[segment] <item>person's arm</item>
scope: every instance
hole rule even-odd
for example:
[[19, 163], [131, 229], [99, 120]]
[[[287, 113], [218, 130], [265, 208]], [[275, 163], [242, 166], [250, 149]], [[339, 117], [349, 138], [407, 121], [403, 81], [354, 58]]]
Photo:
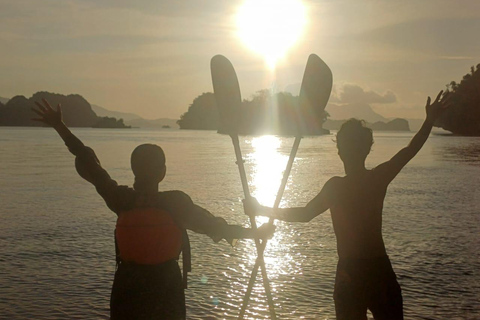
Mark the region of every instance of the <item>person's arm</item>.
[[243, 239], [266, 238], [270, 237], [273, 234], [274, 226], [263, 225], [255, 230], [251, 228], [245, 228], [241, 226], [228, 224], [222, 217], [216, 217], [207, 210], [199, 206], [194, 204], [191, 210], [190, 218], [186, 220], [186, 228], [195, 232], [208, 235], [210, 237], [216, 242], [220, 241], [221, 239], [225, 239], [229, 242], [234, 239]]
[[275, 226], [263, 226], [255, 230], [237, 225], [228, 224], [223, 218], [215, 216], [207, 210], [195, 204], [188, 195], [180, 191], [170, 191], [169, 198], [171, 201], [169, 211], [174, 213], [174, 219], [184, 228], [198, 233], [207, 235], [216, 242], [224, 239], [233, 245], [234, 239], [269, 238], [273, 233]]
[[252, 198], [249, 200], [245, 200], [245, 211], [247, 215], [259, 215], [288, 222], [308, 222], [317, 216], [329, 209], [330, 207], [333, 194], [334, 185], [339, 178], [338, 177], [334, 177], [326, 182], [320, 193], [316, 196], [304, 207], [280, 208], [276, 209], [259, 205], [256, 199]]
[[36, 102], [38, 109], [32, 109], [39, 117], [32, 120], [44, 123], [54, 128], [65, 143], [71, 153], [76, 156], [75, 162], [75, 166], [80, 176], [94, 185], [97, 191], [104, 199], [110, 209], [117, 213], [128, 203], [131, 202], [132, 190], [126, 187], [118, 186], [117, 182], [110, 177], [106, 170], [102, 168], [100, 162], [92, 149], [84, 145], [81, 140], [76, 137], [68, 128], [64, 123], [62, 117], [62, 110], [59, 103], [56, 111], [52, 108], [46, 99], [43, 99], [43, 104]]
[[422, 126], [412, 139], [407, 147], [402, 149], [388, 161], [377, 166], [374, 170], [377, 177], [383, 185], [388, 185], [411, 159], [420, 151], [430, 134], [434, 123], [443, 111], [451, 105], [450, 100], [451, 95], [448, 93], [442, 96], [443, 91], [440, 91], [432, 105], [431, 102], [431, 98], [428, 97], [426, 105], [426, 118]]

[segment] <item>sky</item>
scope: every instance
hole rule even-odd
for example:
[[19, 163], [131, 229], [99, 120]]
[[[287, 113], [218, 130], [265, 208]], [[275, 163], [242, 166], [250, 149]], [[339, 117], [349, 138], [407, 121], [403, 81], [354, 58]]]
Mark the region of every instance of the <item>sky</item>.
[[135, 113], [145, 118], [177, 118], [187, 110], [193, 99], [204, 92], [211, 92], [210, 59], [218, 53], [227, 56], [235, 66], [244, 98], [250, 98], [256, 91], [274, 86], [277, 90], [297, 93], [308, 55], [315, 52], [331, 67], [334, 78], [334, 91], [327, 111], [334, 115], [336, 107], [361, 102], [385, 117], [423, 118], [426, 96], [434, 96], [452, 80], [459, 81], [473, 66], [480, 63], [480, 0], [302, 0], [306, 8], [305, 30], [272, 72], [262, 56], [248, 48], [238, 34], [235, 16], [244, 1], [200, 0], [0, 0], [0, 97], [10, 98], [18, 94], [28, 97], [39, 90], [65, 94], [78, 93], [90, 102], [111, 110]]

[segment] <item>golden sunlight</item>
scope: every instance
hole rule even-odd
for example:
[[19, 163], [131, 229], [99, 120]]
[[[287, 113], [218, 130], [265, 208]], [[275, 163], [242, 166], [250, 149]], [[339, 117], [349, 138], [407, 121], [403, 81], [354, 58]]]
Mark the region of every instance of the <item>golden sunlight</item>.
[[278, 60], [284, 57], [288, 49], [292, 47], [302, 34], [306, 23], [306, 9], [301, 0], [246, 0], [237, 13], [237, 27], [239, 36], [249, 48], [264, 56], [267, 65], [273, 70]]
[[253, 138], [251, 143], [254, 150], [250, 156], [254, 163], [253, 184], [254, 188], [252, 194], [262, 205], [273, 206], [282, 178], [283, 172], [284, 171], [288, 160], [288, 156], [283, 155], [277, 151], [281, 144], [281, 139], [274, 136], [262, 136]]

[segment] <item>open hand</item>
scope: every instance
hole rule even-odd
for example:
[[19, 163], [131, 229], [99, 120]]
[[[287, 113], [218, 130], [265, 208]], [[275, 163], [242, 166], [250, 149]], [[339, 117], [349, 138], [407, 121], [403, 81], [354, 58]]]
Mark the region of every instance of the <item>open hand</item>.
[[250, 197], [248, 198], [243, 200], [244, 211], [246, 215], [251, 216], [256, 216], [260, 212], [261, 206], [256, 198], [252, 197]]
[[46, 99], [42, 99], [43, 105], [36, 101], [35, 103], [39, 109], [33, 108], [32, 109], [40, 118], [34, 118], [31, 120], [44, 123], [52, 127], [55, 127], [63, 123], [62, 116], [62, 111], [60, 103], [57, 106], [56, 112], [50, 105]]
[[452, 105], [451, 99], [452, 95], [452, 93], [450, 92], [446, 92], [445, 95], [443, 91], [444, 90], [440, 91], [435, 100], [431, 105], [431, 99], [432, 98], [428, 97], [426, 107], [427, 120], [434, 122], [441, 114], [446, 109]]
[[258, 238], [263, 239], [270, 239], [272, 238], [276, 228], [274, 224], [272, 223], [265, 223], [257, 229], [257, 234]]

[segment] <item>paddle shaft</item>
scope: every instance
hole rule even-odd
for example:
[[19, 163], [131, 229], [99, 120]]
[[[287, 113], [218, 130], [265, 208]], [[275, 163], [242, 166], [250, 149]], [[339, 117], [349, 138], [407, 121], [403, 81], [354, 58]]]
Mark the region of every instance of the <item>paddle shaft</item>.
[[[263, 257], [263, 253], [262, 244], [258, 238], [255, 238], [255, 242], [257, 251], [257, 257], [256, 266], [258, 261], [261, 270], [263, 282], [271, 317], [271, 319], [276, 319], [276, 315], [273, 301], [271, 293], [270, 286]], [[245, 198], [246, 199], [250, 198], [250, 195], [247, 178], [244, 166], [244, 161], [241, 152], [239, 140], [237, 134], [231, 134], [230, 136], [235, 149], [236, 161], [239, 171], [240, 175]], [[252, 229], [257, 229], [255, 217], [250, 216], [250, 221]], [[263, 258], [259, 261], [260, 254]], [[243, 318], [243, 314], [239, 317]], [[258, 272], [258, 265], [256, 269]]]
[[[266, 238], [264, 241], [260, 243], [260, 247], [257, 243], [257, 258], [254, 267], [252, 271], [247, 289], [242, 305], [238, 319], [243, 319], [250, 297], [258, 272], [258, 268], [261, 266], [264, 266], [264, 259], [263, 255], [267, 242]], [[279, 187], [275, 201], [274, 206], [275, 209], [279, 207], [288, 179], [301, 139], [301, 136], [297, 136], [295, 139], [289, 158], [286, 168], [283, 175], [282, 181]], [[270, 217], [269, 224], [273, 224], [275, 219], [271, 218]], [[252, 219], [255, 221], [255, 217], [251, 217], [251, 221]]]

